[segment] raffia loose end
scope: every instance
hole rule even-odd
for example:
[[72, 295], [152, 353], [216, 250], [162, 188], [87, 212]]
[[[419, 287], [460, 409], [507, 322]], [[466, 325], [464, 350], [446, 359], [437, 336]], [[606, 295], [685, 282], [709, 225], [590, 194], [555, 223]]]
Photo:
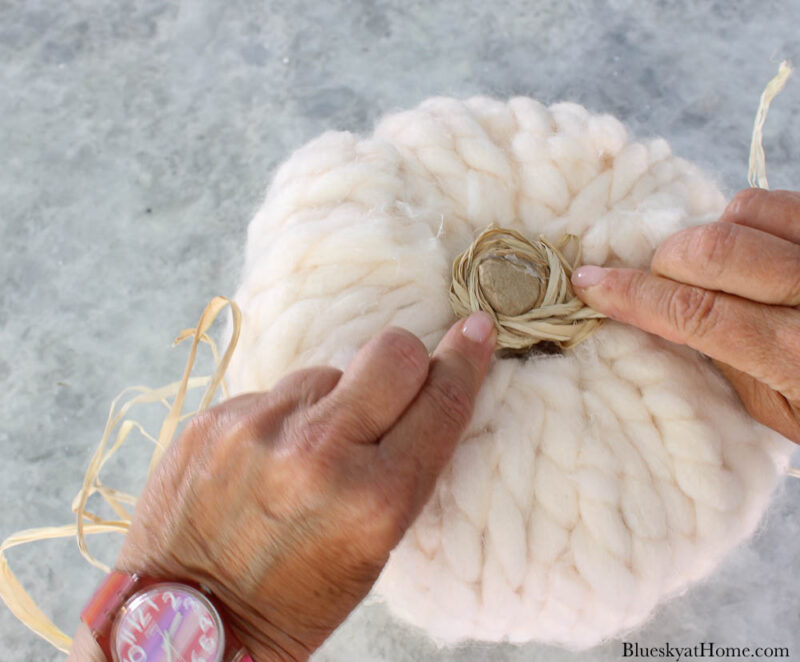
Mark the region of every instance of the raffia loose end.
[[[605, 316], [588, 307], [575, 294], [569, 279], [580, 261], [580, 241], [575, 235], [565, 235], [555, 247], [543, 237], [532, 241], [516, 231], [491, 225], [478, 236], [468, 249], [458, 256], [453, 263], [450, 301], [456, 315], [463, 318], [476, 311], [486, 311], [494, 319], [497, 332], [497, 347], [523, 351], [542, 341], [550, 341], [566, 350], [581, 342], [598, 329]], [[577, 255], [571, 262], [562, 254], [572, 244]]]
[[[127, 534], [137, 497], [104, 484], [99, 477], [102, 469], [135, 431], [154, 446], [150, 466], [151, 471], [172, 442], [181, 423], [211, 405], [220, 388], [227, 399], [228, 393], [224, 377], [239, 336], [241, 325], [241, 313], [236, 303], [224, 297], [215, 297], [205, 308], [195, 329], [183, 330], [175, 340], [175, 345], [188, 339], [192, 341], [182, 380], [156, 389], [138, 386], [125, 389], [112, 403], [103, 435], [89, 464], [81, 488], [71, 506], [76, 521], [68, 525], [24, 530], [11, 535], [0, 544], [0, 598], [21, 622], [60, 651], [68, 654], [72, 640], [42, 612], [14, 574], [6, 558], [7, 550], [22, 545], [50, 539], [75, 538], [81, 553], [89, 563], [106, 572], [110, 569], [95, 557], [88, 548], [86, 536], [109, 533]], [[158, 436], [149, 434], [142, 425], [127, 417], [135, 407], [150, 403], [161, 403], [166, 410]], [[215, 344], [207, 332], [222, 310], [229, 305], [232, 316], [232, 335], [224, 354], [220, 358]], [[201, 343], [210, 346], [216, 367], [213, 376], [192, 377], [192, 373]], [[108, 520], [89, 510], [88, 501], [93, 494], [99, 494], [114, 513], [117, 519]], [[197, 410], [185, 412], [184, 408], [187, 392], [201, 388], [205, 389]]]
[[769, 189], [766, 171], [765, 154], [763, 146], [763, 130], [770, 105], [772, 101], [783, 89], [793, 71], [793, 67], [787, 59], [780, 64], [778, 73], [767, 85], [762, 94], [754, 122], [749, 160], [748, 181], [751, 188]]

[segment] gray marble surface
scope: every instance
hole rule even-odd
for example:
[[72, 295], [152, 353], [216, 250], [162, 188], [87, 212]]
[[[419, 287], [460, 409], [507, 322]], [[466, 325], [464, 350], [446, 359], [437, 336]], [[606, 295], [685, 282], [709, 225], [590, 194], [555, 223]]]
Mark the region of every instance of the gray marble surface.
[[[164, 384], [180, 373], [185, 353], [169, 348], [175, 333], [194, 322], [211, 295], [235, 291], [247, 224], [276, 165], [301, 143], [330, 128], [368, 131], [381, 113], [414, 105], [430, 95], [531, 95], [543, 101], [573, 100], [620, 117], [640, 136], [664, 135], [677, 153], [703, 165], [729, 194], [744, 185], [749, 137], [758, 97], [783, 56], [799, 58], [800, 4], [795, 0], [657, 0], [506, 0], [498, 4], [475, 0], [227, 1], [0, 0], [0, 393], [0, 537], [25, 527], [69, 522], [69, 504], [101, 431], [110, 399], [127, 384]], [[733, 553], [710, 579], [660, 609], [648, 625], [628, 638], [643, 644], [715, 642], [726, 645], [785, 646], [800, 660], [800, 514], [800, 480], [781, 487], [759, 535]], [[437, 649], [417, 632], [392, 620], [380, 605], [366, 605], [348, 620], [317, 655], [319, 661], [621, 660], [619, 642], [580, 655], [537, 645]], [[84, 564], [72, 542], [51, 542], [8, 555], [21, 580], [62, 627], [71, 633], [99, 572]], [[800, 133], [797, 129], [800, 76], [774, 104], [765, 134], [772, 187], [800, 187]], [[0, 661], [59, 659], [57, 655], [0, 607]], [[124, 483], [139, 485], [144, 449], [122, 457], [111, 473]], [[113, 559], [113, 541], [93, 546], [104, 559]]]

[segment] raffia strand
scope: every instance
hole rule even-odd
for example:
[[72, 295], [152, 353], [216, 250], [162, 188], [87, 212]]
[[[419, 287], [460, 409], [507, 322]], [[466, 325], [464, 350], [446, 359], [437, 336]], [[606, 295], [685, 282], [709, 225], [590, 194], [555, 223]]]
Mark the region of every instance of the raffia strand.
[[751, 146], [749, 159], [748, 180], [750, 187], [755, 188], [769, 189], [766, 171], [766, 162], [763, 144], [763, 131], [768, 111], [773, 99], [782, 91], [793, 71], [793, 67], [787, 59], [780, 63], [779, 70], [775, 77], [769, 81], [761, 96], [754, 123], [751, 141]]
[[[6, 557], [6, 552], [15, 547], [41, 541], [62, 538], [76, 538], [80, 552], [88, 562], [106, 573], [110, 568], [94, 557], [87, 545], [86, 536], [109, 533], [127, 534], [136, 502], [136, 496], [104, 484], [99, 476], [103, 467], [135, 432], [154, 446], [150, 470], [156, 465], [175, 437], [180, 424], [197, 413], [211, 406], [221, 387], [225, 400], [230, 396], [224, 378], [241, 330], [241, 313], [235, 301], [219, 296], [213, 298], [205, 308], [196, 328], [183, 330], [175, 340], [175, 344], [191, 340], [189, 357], [181, 380], [156, 389], [140, 386], [126, 388], [112, 403], [103, 434], [86, 471], [82, 486], [72, 503], [74, 521], [68, 525], [28, 529], [12, 534], [0, 543], [0, 599], [21, 622], [60, 651], [67, 653], [71, 647], [71, 638], [44, 614], [13, 572]], [[141, 424], [129, 417], [133, 410], [150, 403], [161, 403], [166, 411], [158, 436], [151, 435]], [[232, 335], [225, 352], [221, 357], [213, 340], [207, 332], [225, 307], [230, 307], [232, 318]], [[216, 368], [211, 376], [192, 376], [200, 344], [209, 344]], [[109, 520], [89, 510], [89, 498], [97, 493], [116, 515], [116, 519]], [[204, 393], [197, 410], [184, 412], [187, 392], [204, 387]]]

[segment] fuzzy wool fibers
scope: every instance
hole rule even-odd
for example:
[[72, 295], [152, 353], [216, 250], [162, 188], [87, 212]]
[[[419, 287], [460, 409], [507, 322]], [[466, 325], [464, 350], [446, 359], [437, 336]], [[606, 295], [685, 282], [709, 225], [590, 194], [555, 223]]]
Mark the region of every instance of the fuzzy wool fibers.
[[[395, 614], [440, 640], [542, 641], [574, 648], [587, 648], [643, 623], [659, 602], [710, 573], [728, 551], [753, 532], [788, 461], [791, 444], [750, 419], [731, 388], [702, 354], [609, 320], [585, 342], [560, 354], [493, 360], [470, 425], [425, 509], [393, 553], [375, 589]], [[432, 350], [454, 320], [448, 297], [452, 261], [491, 223], [555, 242], [568, 232], [581, 238], [585, 263], [646, 268], [658, 243], [678, 230], [717, 219], [725, 204], [721, 192], [695, 166], [673, 155], [664, 139], [633, 143], [620, 121], [567, 102], [546, 107], [527, 97], [500, 102], [481, 96], [464, 101], [436, 97], [409, 111], [390, 115], [366, 138], [343, 132], [328, 132], [296, 151], [278, 170], [264, 202], [249, 226], [244, 273], [236, 299], [243, 312], [242, 336], [228, 374], [234, 392], [268, 389], [287, 372], [321, 363], [343, 368], [369, 338], [390, 324], [410, 330]]]

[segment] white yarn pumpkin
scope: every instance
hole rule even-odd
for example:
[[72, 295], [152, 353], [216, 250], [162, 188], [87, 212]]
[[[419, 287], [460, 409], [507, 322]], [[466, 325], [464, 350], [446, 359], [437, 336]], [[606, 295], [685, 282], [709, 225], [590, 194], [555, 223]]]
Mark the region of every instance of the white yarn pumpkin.
[[[395, 613], [441, 640], [544, 641], [574, 648], [589, 647], [644, 622], [659, 601], [709, 573], [727, 551], [752, 533], [784, 468], [792, 445], [750, 419], [727, 383], [701, 354], [609, 321], [592, 338], [562, 355], [493, 360], [472, 422], [426, 508], [395, 551], [375, 588]], [[269, 388], [288, 371], [320, 363], [344, 368], [359, 347], [386, 325], [404, 326], [433, 348], [454, 320], [448, 299], [451, 262], [490, 222], [556, 241], [566, 232], [581, 236], [585, 263], [646, 267], [658, 243], [679, 229], [716, 219], [725, 201], [712, 182], [686, 161], [672, 156], [666, 141], [631, 142], [619, 121], [566, 102], [547, 107], [525, 97], [502, 102], [480, 96], [466, 101], [432, 98], [414, 110], [385, 117], [370, 138], [329, 132], [296, 151], [277, 173], [265, 201], [249, 227], [244, 275], [236, 299], [243, 311], [242, 337], [228, 374], [235, 392]]]

